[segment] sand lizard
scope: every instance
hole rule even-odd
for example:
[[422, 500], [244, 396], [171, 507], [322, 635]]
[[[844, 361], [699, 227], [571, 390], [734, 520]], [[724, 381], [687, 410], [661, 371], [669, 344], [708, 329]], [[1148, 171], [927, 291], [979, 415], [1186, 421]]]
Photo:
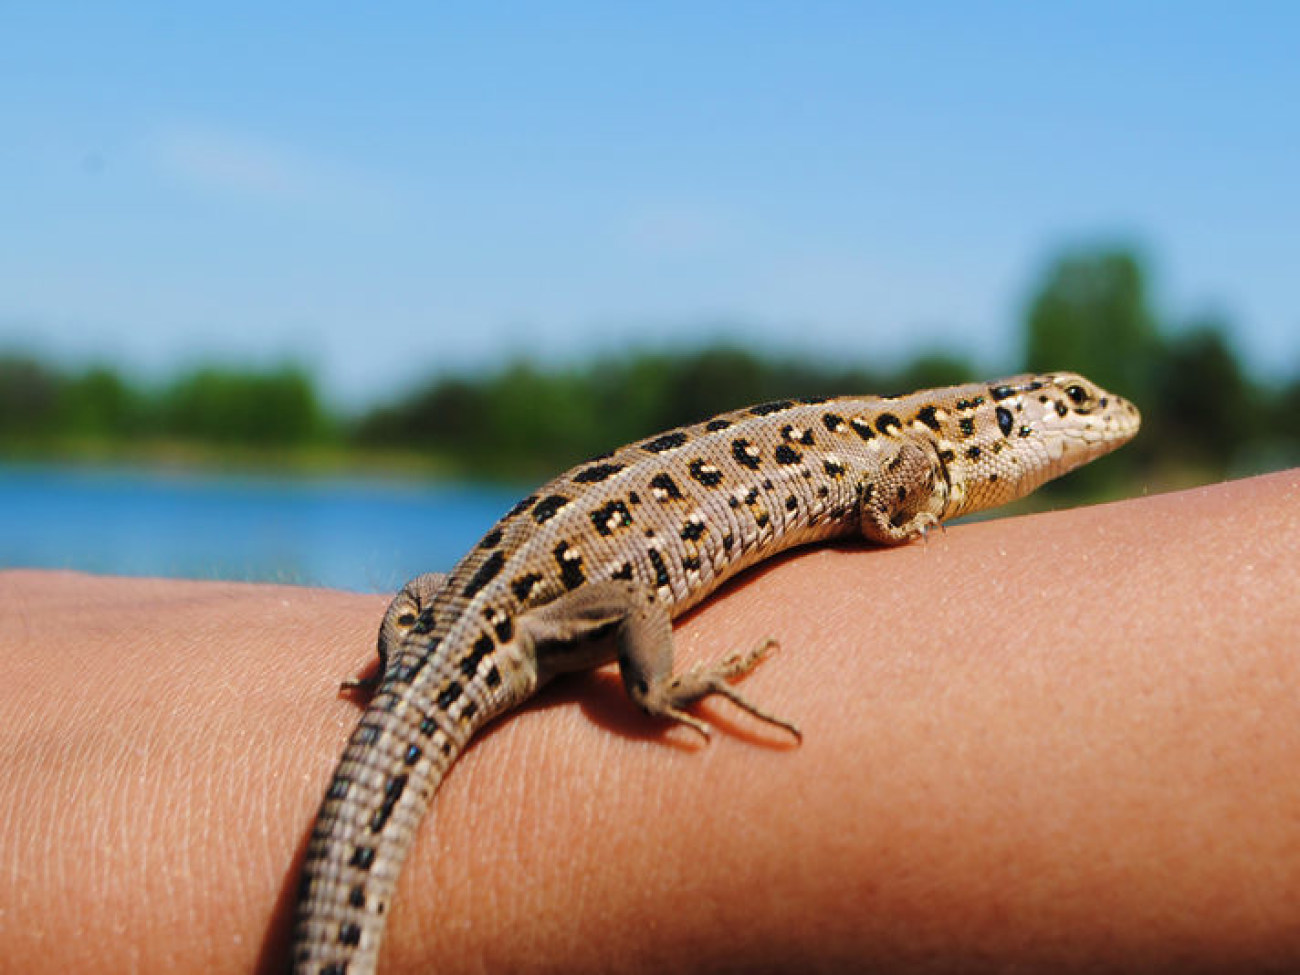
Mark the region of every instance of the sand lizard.
[[[316, 819], [305, 857], [292, 952], [295, 971], [317, 975], [359, 975], [376, 969], [388, 903], [418, 824], [448, 769], [482, 725], [527, 699], [552, 676], [617, 660], [626, 692], [641, 709], [708, 734], [708, 727], [684, 708], [710, 694], [721, 694], [752, 714], [799, 737], [798, 728], [746, 700], [729, 683], [760, 662], [771, 644], [674, 677], [671, 621], [738, 572], [786, 548], [856, 533], [877, 544], [900, 544], [953, 517], [1003, 504], [1131, 439], [1140, 423], [1136, 407], [1075, 374], [1054, 372], [932, 390], [896, 397], [802, 398], [765, 403], [645, 439], [575, 467], [516, 504], [447, 576], [418, 576], [396, 595], [381, 624], [374, 695], [347, 745]], [[612, 642], [587, 639], [599, 633], [613, 634]]]

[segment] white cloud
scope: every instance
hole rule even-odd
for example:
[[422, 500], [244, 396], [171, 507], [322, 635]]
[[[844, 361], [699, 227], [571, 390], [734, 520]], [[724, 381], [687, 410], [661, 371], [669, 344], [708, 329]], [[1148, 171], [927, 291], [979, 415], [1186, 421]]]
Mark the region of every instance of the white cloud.
[[228, 130], [208, 126], [182, 125], [162, 128], [149, 139], [149, 153], [155, 165], [165, 175], [205, 191], [286, 204], [347, 205], [374, 208], [385, 206], [392, 198], [391, 187], [314, 153]]

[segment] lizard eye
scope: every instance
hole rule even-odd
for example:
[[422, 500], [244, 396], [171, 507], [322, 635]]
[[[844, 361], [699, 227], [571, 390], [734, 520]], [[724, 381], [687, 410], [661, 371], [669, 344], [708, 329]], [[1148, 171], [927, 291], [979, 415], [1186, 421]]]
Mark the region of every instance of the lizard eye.
[[400, 626], [409, 628], [414, 625], [416, 621], [416, 615], [409, 611], [398, 616], [396, 621]]
[[1077, 405], [1083, 405], [1088, 401], [1089, 397], [1087, 390], [1082, 386], [1078, 384], [1072, 384], [1066, 388], [1065, 392], [1071, 401]]

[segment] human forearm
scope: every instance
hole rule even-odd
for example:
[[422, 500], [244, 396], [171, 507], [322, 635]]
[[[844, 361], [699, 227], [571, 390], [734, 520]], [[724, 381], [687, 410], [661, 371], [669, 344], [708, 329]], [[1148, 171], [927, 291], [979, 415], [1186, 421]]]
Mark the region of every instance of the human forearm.
[[[638, 715], [610, 672], [564, 681], [486, 735], [457, 765], [434, 804], [400, 883], [385, 949], [385, 970], [682, 970], [1078, 968], [1197, 964], [1224, 969], [1300, 962], [1300, 796], [1289, 772], [1300, 756], [1294, 553], [1300, 549], [1300, 479], [1294, 472], [1193, 493], [954, 529], [896, 551], [842, 547], [796, 555], [753, 574], [677, 627], [681, 663], [714, 658], [774, 635], [784, 648], [746, 684], [747, 695], [804, 726], [801, 749], [715, 701], [701, 708], [721, 730], [709, 747]], [[0, 574], [0, 636], [8, 677], [0, 699], [1, 863], [9, 880], [0, 920], [7, 961], [24, 970], [282, 970], [298, 853], [357, 707], [334, 688], [367, 663], [383, 599], [289, 588]]]

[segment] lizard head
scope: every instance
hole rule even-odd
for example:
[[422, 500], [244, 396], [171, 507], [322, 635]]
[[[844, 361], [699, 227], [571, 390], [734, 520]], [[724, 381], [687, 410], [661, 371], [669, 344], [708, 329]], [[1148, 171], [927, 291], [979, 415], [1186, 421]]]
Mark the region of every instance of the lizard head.
[[[965, 426], [974, 432], [965, 435], [959, 426], [953, 432], [955, 459], [949, 466], [951, 489], [947, 518], [1000, 505], [1027, 495], [1037, 487], [1123, 445], [1135, 435], [1140, 425], [1140, 412], [1131, 402], [1072, 372], [1019, 375], [980, 386], [974, 422]], [[972, 403], [969, 387], [957, 387], [964, 392], [964, 403]], [[960, 424], [962, 412], [958, 409], [956, 423]]]

